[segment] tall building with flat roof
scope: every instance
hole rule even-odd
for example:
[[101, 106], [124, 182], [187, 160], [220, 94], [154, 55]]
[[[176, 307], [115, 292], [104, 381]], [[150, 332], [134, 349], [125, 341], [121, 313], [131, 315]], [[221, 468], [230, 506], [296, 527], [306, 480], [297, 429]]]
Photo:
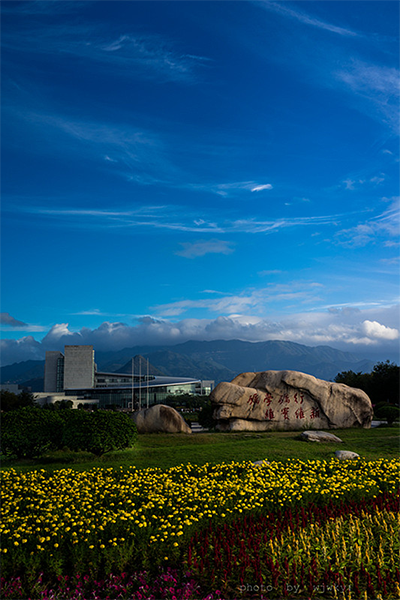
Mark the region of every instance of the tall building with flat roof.
[[64, 390], [93, 388], [95, 384], [95, 367], [93, 346], [87, 345], [69, 345], [64, 347]]
[[60, 372], [62, 369], [62, 364], [64, 360], [64, 355], [59, 351], [46, 351], [45, 365], [44, 376], [44, 392], [59, 392], [63, 390], [63, 381], [60, 381]]

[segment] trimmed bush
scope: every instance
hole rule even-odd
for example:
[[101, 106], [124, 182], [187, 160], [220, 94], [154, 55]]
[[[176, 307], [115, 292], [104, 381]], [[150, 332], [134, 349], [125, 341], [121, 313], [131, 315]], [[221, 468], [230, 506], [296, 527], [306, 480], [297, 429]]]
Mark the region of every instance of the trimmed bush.
[[45, 410], [39, 408], [28, 407], [7, 412], [2, 416], [1, 437], [1, 450], [4, 454], [14, 456], [18, 458], [33, 458], [41, 456], [44, 452], [58, 448], [62, 433], [63, 423], [59, 416], [58, 412]]
[[386, 420], [390, 426], [394, 421], [399, 420], [400, 416], [400, 409], [396, 406], [385, 403], [380, 403], [374, 407], [374, 413], [377, 418]]
[[107, 411], [98, 411], [91, 413], [80, 410], [49, 410], [29, 407], [4, 413], [2, 420], [1, 437], [1, 449], [4, 454], [21, 458], [36, 458], [48, 451], [66, 448], [75, 451], [87, 451], [99, 456], [107, 452], [132, 447], [137, 439], [137, 431], [136, 426], [129, 416], [123, 413]]
[[98, 456], [110, 451], [128, 448], [134, 445], [137, 437], [137, 431], [136, 426], [129, 416], [123, 413], [111, 411], [97, 411], [93, 413], [87, 413], [84, 411], [71, 411], [70, 413], [65, 412], [66, 417], [64, 422], [63, 441], [63, 446], [66, 446], [72, 450], [85, 450], [93, 453]]

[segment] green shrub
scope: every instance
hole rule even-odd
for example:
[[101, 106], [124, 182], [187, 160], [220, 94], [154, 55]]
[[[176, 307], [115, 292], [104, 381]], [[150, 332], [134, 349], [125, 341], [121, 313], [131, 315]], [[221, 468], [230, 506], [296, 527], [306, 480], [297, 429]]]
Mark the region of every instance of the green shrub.
[[374, 413], [377, 418], [386, 420], [389, 425], [400, 418], [400, 409], [396, 406], [385, 403], [380, 403], [374, 407]]
[[111, 411], [98, 411], [91, 413], [84, 411], [64, 411], [63, 418], [65, 414], [63, 437], [63, 445], [75, 451], [81, 450], [91, 452], [98, 456], [110, 451], [128, 448], [134, 445], [137, 437], [137, 430], [135, 425], [129, 416], [123, 413]]
[[83, 451], [87, 450], [88, 443], [90, 439], [91, 431], [90, 420], [91, 414], [86, 411], [78, 410], [73, 410], [69, 411], [60, 411], [60, 417], [63, 422], [62, 438], [60, 441], [60, 448], [68, 448], [73, 451]]
[[32, 407], [26, 407], [20, 409], [11, 411], [4, 413], [2, 417], [1, 434], [1, 450], [4, 454], [14, 456], [18, 458], [33, 458], [41, 456], [46, 451], [57, 449], [62, 435], [63, 423], [59, 416], [58, 411], [50, 411]]
[[132, 447], [137, 439], [137, 431], [136, 426], [129, 416], [122, 413], [110, 411], [98, 411], [91, 413], [81, 410], [49, 410], [28, 407], [4, 413], [2, 418], [1, 437], [1, 450], [4, 454], [21, 458], [36, 458], [42, 456], [45, 452], [67, 448], [73, 451], [87, 451], [99, 456], [107, 452]]

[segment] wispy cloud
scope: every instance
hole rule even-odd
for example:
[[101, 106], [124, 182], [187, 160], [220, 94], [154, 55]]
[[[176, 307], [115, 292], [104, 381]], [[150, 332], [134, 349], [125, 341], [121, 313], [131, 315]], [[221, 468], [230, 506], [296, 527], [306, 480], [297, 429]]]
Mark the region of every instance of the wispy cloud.
[[369, 63], [359, 60], [353, 59], [346, 69], [340, 70], [336, 72], [337, 77], [341, 79], [350, 87], [355, 91], [363, 93], [368, 93], [373, 92], [381, 94], [385, 97], [391, 97], [395, 98], [399, 96], [400, 86], [398, 69]]
[[[189, 211], [183, 213], [181, 207], [172, 205], [156, 206], [137, 206], [131, 209], [100, 209], [71, 207], [65, 208], [48, 208], [39, 204], [25, 207], [20, 199], [14, 208], [20, 213], [36, 214], [59, 222], [60, 226], [64, 227], [123, 228], [128, 229], [133, 227], [147, 229], [152, 228], [176, 231], [202, 233], [249, 234], [267, 234], [290, 228], [333, 226], [338, 226], [363, 211], [323, 215], [313, 215], [302, 217], [277, 217], [273, 219], [263, 220], [253, 217], [229, 220], [221, 217], [218, 209], [212, 211], [215, 218], [205, 218], [197, 213]], [[391, 213], [390, 209], [386, 218], [386, 213], [380, 217], [382, 221], [381, 228]], [[46, 205], [51, 204], [48, 199]]]
[[349, 37], [357, 37], [360, 35], [356, 31], [327, 22], [305, 12], [293, 7], [292, 3], [286, 2], [257, 1], [255, 3], [266, 10], [271, 11], [299, 22], [305, 25], [320, 29], [342, 36]]
[[272, 185], [270, 184], [264, 184], [262, 185], [258, 185], [252, 188], [251, 191], [252, 192], [257, 192], [266, 190], [270, 190], [272, 189]]
[[281, 274], [282, 272], [281, 270], [277, 270], [273, 269], [274, 270], [265, 270], [258, 272], [258, 275], [262, 277], [267, 276], [278, 274]]
[[[97, 64], [104, 68], [116, 70], [122, 75], [161, 82], [171, 81], [189, 83], [196, 81], [198, 69], [208, 63], [210, 58], [177, 49], [173, 41], [160, 35], [140, 32], [126, 31], [113, 36], [105, 27], [69, 22], [65, 18], [63, 24], [54, 23], [49, 27], [47, 21], [42, 22], [37, 18], [27, 26], [4, 31], [2, 37], [2, 47], [21, 53], [28, 53], [32, 56], [39, 55], [43, 58], [54, 59], [54, 55], [62, 55], [66, 59], [80, 58], [82, 67], [86, 66], [91, 69]], [[68, 5], [73, 3], [65, 2], [29, 3], [22, 4], [21, 13], [16, 7], [14, 14], [29, 16], [26, 7], [32, 3], [31, 12], [38, 17], [42, 14], [51, 14], [58, 11], [37, 10], [40, 4], [53, 5]], [[59, 13], [68, 12], [64, 7]]]
[[285, 303], [308, 304], [316, 302], [320, 298], [317, 294], [324, 286], [316, 282], [299, 282], [295, 281], [285, 284], [277, 284], [254, 290], [245, 290], [239, 294], [227, 294], [219, 298], [203, 298], [195, 300], [186, 299], [152, 307], [160, 315], [164, 317], [171, 317], [180, 315], [188, 311], [192, 311], [196, 309], [207, 309], [210, 313], [224, 316], [254, 313], [260, 316], [266, 313], [267, 307], [274, 303]]
[[226, 255], [232, 253], [234, 250], [231, 243], [226, 241], [219, 240], [200, 241], [192, 243], [181, 243], [182, 249], [176, 252], [176, 254], [187, 258], [194, 258], [203, 256], [210, 253], [215, 254], [222, 254]]
[[240, 182], [216, 183], [191, 183], [181, 184], [183, 188], [202, 192], [206, 191], [212, 193], [225, 197], [229, 196], [235, 193], [246, 191], [254, 192], [255, 191], [270, 190], [274, 187], [270, 184], [259, 184], [254, 181], [238, 181]]
[[118, 318], [125, 317], [131, 317], [132, 315], [118, 313], [112, 312], [106, 312], [96, 308], [92, 308], [94, 309], [83, 310], [79, 312], [74, 313], [70, 313], [74, 316], [90, 316], [99, 317], [97, 316], [106, 317]]
[[[394, 197], [386, 200], [391, 204], [384, 212], [377, 216], [348, 229], [344, 229], [336, 233], [336, 241], [340, 244], [349, 247], [363, 247], [370, 243], [375, 243], [378, 238], [381, 242], [383, 236], [393, 238], [397, 241], [400, 233], [400, 197]], [[386, 245], [390, 244], [391, 240], [386, 240]]]
[[393, 197], [391, 198], [384, 198], [383, 200], [389, 203], [389, 207], [379, 216], [374, 221], [379, 229], [384, 231], [388, 233], [393, 236], [398, 236], [399, 232], [400, 222], [400, 197]]
[[[46, 145], [40, 144], [38, 150], [52, 155], [69, 156], [78, 161], [81, 156], [85, 161], [89, 159], [96, 165], [119, 178], [137, 185], [211, 194], [226, 198], [252, 192], [270, 191], [273, 187], [271, 183], [261, 183], [254, 180], [226, 182], [210, 181], [196, 182], [196, 174], [188, 172], [180, 166], [179, 146], [185, 143], [185, 135], [177, 137], [140, 126], [135, 127], [134, 123], [102, 121], [72, 118], [68, 115], [54, 112], [49, 105], [47, 112], [38, 106], [36, 110], [30, 106], [7, 106], [3, 111], [22, 124], [24, 139], [30, 134], [36, 139], [46, 138]], [[195, 144], [191, 151], [198, 151]]]
[[[381, 259], [380, 263], [383, 263], [387, 265], [399, 265], [400, 261], [400, 255], [399, 257], [398, 255], [393, 257], [385, 259]], [[396, 242], [392, 243], [394, 244], [390, 244], [388, 243], [384, 245], [387, 247], [399, 247], [400, 245], [400, 241]]]
[[363, 103], [360, 107], [370, 113], [378, 115], [380, 119], [384, 119], [386, 123], [398, 133], [399, 117], [398, 108], [400, 93], [400, 72], [398, 68], [379, 65], [368, 62], [358, 59], [354, 59], [349, 62], [343, 64], [342, 68], [336, 69], [332, 72], [333, 77], [340, 83], [347, 92], [350, 92]]
[[364, 179], [353, 179], [349, 178], [343, 181], [346, 190], [355, 190], [360, 188], [361, 186], [370, 185], [372, 184], [374, 187], [378, 186], [384, 182], [386, 177], [384, 173], [380, 173], [380, 174], [370, 178]]
[[99, 165], [117, 177], [143, 185], [162, 185], [170, 186], [177, 181], [179, 186], [185, 174], [170, 159], [172, 151], [168, 143], [160, 134], [142, 127], [135, 127], [132, 123], [118, 122], [104, 122], [86, 119], [76, 119], [49, 111], [35, 110], [22, 106], [18, 108], [9, 106], [4, 110], [8, 115], [22, 124], [25, 139], [30, 135], [36, 140], [39, 136], [46, 139], [46, 144], [38, 146], [38, 151], [63, 157], [67, 155], [78, 161], [82, 157], [86, 161], [91, 160], [93, 165]]

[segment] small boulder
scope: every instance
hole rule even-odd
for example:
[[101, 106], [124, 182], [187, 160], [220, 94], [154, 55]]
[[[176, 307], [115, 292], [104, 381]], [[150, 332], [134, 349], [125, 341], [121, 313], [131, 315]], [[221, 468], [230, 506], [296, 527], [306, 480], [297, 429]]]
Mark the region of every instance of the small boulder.
[[361, 457], [357, 454], [357, 453], [349, 451], [336, 451], [335, 454], [336, 458], [340, 460], [353, 460]]
[[338, 437], [332, 434], [327, 432], [321, 431], [308, 430], [301, 433], [299, 437], [302, 441], [317, 442], [331, 442], [342, 443], [342, 440]]
[[270, 464], [268, 460], [266, 459], [262, 459], [264, 460], [261, 460], [253, 462], [253, 466], [258, 467], [262, 467], [266, 466]]
[[138, 433], [180, 433], [191, 434], [192, 432], [190, 427], [179, 413], [172, 407], [160, 404], [157, 404], [147, 409], [143, 409], [132, 413], [132, 417], [137, 427]]

